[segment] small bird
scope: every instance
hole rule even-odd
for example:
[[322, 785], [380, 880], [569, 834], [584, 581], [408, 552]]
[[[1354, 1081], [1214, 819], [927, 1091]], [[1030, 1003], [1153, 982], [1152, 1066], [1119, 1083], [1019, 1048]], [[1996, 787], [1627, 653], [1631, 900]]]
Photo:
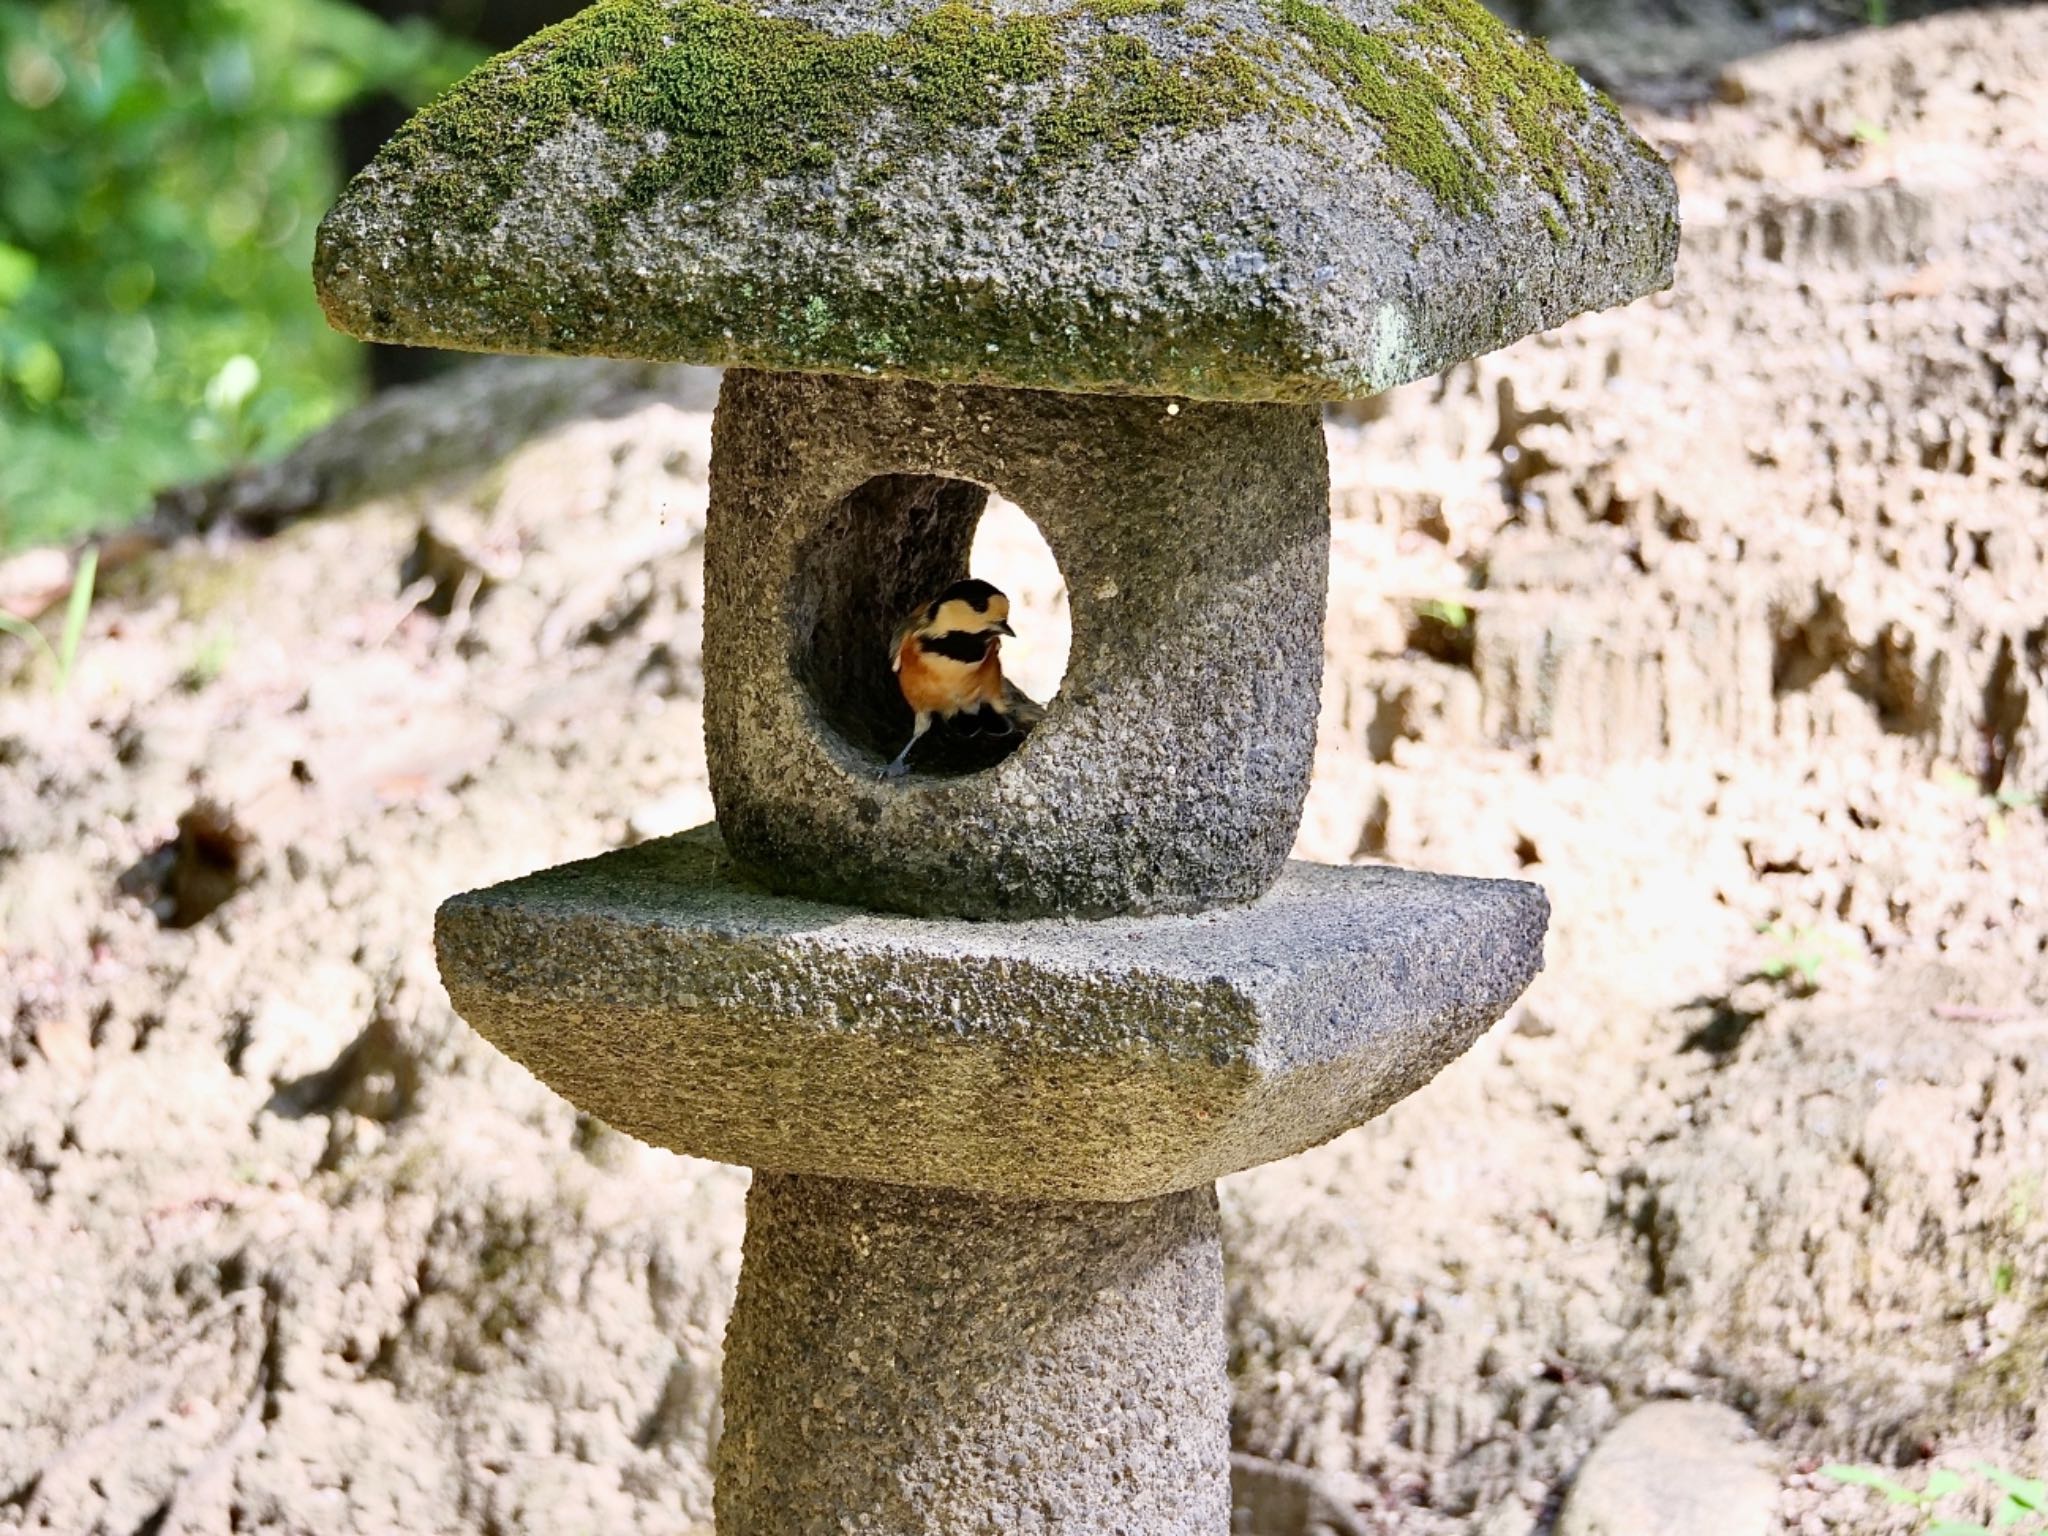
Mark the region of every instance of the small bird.
[[907, 773], [910, 752], [937, 721], [945, 721], [964, 734], [1004, 738], [1036, 722], [1040, 708], [1004, 679], [1000, 661], [1001, 639], [1015, 636], [1009, 622], [1009, 599], [985, 580], [969, 579], [957, 582], [914, 612], [897, 630], [891, 642], [891, 662], [902, 694], [915, 716], [912, 737], [878, 777], [895, 778]]

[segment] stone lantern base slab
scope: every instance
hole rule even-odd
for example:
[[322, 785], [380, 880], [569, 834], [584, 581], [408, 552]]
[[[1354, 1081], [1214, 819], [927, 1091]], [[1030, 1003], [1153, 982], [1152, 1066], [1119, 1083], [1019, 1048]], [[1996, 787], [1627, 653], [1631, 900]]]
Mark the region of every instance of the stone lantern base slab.
[[1371, 1118], [1424, 1085], [1506, 1011], [1540, 967], [1548, 903], [1538, 886], [1383, 869], [1290, 864], [1275, 889], [1254, 904], [1195, 916], [990, 923], [881, 915], [772, 894], [744, 875], [710, 827], [450, 899], [436, 921], [441, 974], [459, 1012], [484, 1036], [582, 1109], [651, 1143], [733, 1164], [1018, 1198], [1127, 1201], [1176, 1192], [1306, 1149]]

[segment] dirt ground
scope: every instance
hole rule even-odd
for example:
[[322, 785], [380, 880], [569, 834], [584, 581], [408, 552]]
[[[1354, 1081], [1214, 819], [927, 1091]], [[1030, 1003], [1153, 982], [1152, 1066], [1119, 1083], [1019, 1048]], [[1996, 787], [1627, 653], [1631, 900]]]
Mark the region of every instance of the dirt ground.
[[[1688, 228], [1678, 287], [1332, 418], [1336, 548], [1321, 754], [1300, 853], [1540, 879], [1557, 910], [1547, 975], [1466, 1061], [1373, 1127], [1226, 1185], [1239, 1448], [1332, 1473], [1372, 1532], [1520, 1536], [1546, 1530], [1579, 1459], [1629, 1405], [1672, 1394], [1731, 1403], [1778, 1449], [1788, 1530], [1866, 1534], [1905, 1528], [1816, 1472], [1828, 1459], [2048, 1468], [2048, 309], [2048, 8], [1950, 18], [1754, 55], [1718, 76], [1711, 99], [1639, 119], [1678, 164]], [[166, 501], [157, 541], [114, 548], [74, 680], [61, 698], [19, 645], [0, 654], [0, 1528], [73, 1532], [684, 1532], [707, 1524], [722, 1328], [735, 1278], [744, 1174], [647, 1150], [572, 1112], [455, 1021], [433, 975], [429, 919], [446, 894], [709, 818], [700, 743], [700, 555], [714, 375], [546, 362], [489, 365], [371, 407], [277, 465]], [[990, 529], [982, 572], [1018, 590], [1038, 663], [1057, 668], [1060, 595], [1018, 519]], [[0, 567], [0, 604], [45, 602], [69, 581], [65, 557], [45, 551]]]

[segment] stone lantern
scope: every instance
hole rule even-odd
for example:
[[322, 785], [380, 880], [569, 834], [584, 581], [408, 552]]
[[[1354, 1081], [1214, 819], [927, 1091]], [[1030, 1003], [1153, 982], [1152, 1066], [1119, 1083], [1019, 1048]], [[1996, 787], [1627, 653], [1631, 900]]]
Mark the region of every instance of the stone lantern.
[[[1670, 176], [1600, 96], [1469, 0], [606, 1], [478, 71], [405, 127], [322, 227], [317, 280], [334, 323], [365, 338], [486, 351], [591, 354], [726, 365], [714, 436], [706, 579], [706, 743], [718, 824], [450, 900], [437, 922], [442, 976], [465, 1019], [582, 1109], [652, 1143], [757, 1169], [727, 1357], [716, 1507], [721, 1536], [1224, 1533], [1231, 1523], [1218, 1177], [1316, 1145], [1414, 1093], [1506, 1010], [1540, 966], [1547, 904], [1532, 885], [1288, 863], [1313, 753], [1330, 527], [1319, 401], [1362, 397], [1669, 282], [1677, 232]], [[996, 761], [877, 780], [910, 724], [887, 665], [894, 622], [959, 575], [991, 490], [1034, 516], [1067, 577], [1076, 632], [1065, 684], [1021, 746]]]

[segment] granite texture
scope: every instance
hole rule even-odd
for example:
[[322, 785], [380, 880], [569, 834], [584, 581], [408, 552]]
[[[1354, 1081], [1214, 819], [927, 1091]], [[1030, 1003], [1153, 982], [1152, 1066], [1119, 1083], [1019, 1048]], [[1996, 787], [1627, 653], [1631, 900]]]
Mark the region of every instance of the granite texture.
[[[727, 376], [716, 420], [706, 552], [705, 739], [712, 790], [728, 846], [778, 889], [917, 915], [1009, 917], [1187, 911], [1254, 899], [1276, 879], [1295, 834], [1314, 752], [1329, 541], [1327, 458], [1318, 413], [1303, 406], [1199, 404], [736, 371]], [[985, 486], [997, 488], [1036, 519], [1067, 580], [1075, 634], [1062, 692], [1022, 747], [983, 774], [936, 776], [921, 746], [910, 778], [878, 783], [877, 772], [909, 737], [912, 722], [888, 663], [895, 622], [966, 571]]]
[[996, 923], [892, 917], [772, 895], [726, 859], [712, 827], [451, 899], [436, 921], [440, 973], [459, 1013], [486, 1038], [581, 1109], [646, 1142], [763, 1169], [942, 1187], [1001, 1197], [1123, 1201], [1199, 1187], [1231, 1172], [1300, 1152], [1369, 1119], [1424, 1085], [1505, 1012], [1540, 967], [1548, 903], [1532, 884], [1450, 878], [1388, 868], [1295, 864], [1259, 903], [1197, 917]]
[[1224, 1290], [1216, 1195], [1211, 1187], [1130, 1205], [1012, 1203], [848, 1181], [762, 1173], [750, 1192], [741, 1286], [727, 1336], [716, 1498], [718, 1536], [1097, 1536], [1226, 1536], [1231, 1527], [1228, 1384], [1223, 1324]]
[[349, 188], [320, 230], [315, 276], [332, 323], [366, 339], [498, 352], [550, 352], [1211, 399], [1305, 401], [1365, 396], [1670, 283], [1678, 239], [1671, 174], [1604, 98], [1470, 0], [789, 0], [760, 8], [711, 0], [608, 0], [487, 66], [414, 120]]

